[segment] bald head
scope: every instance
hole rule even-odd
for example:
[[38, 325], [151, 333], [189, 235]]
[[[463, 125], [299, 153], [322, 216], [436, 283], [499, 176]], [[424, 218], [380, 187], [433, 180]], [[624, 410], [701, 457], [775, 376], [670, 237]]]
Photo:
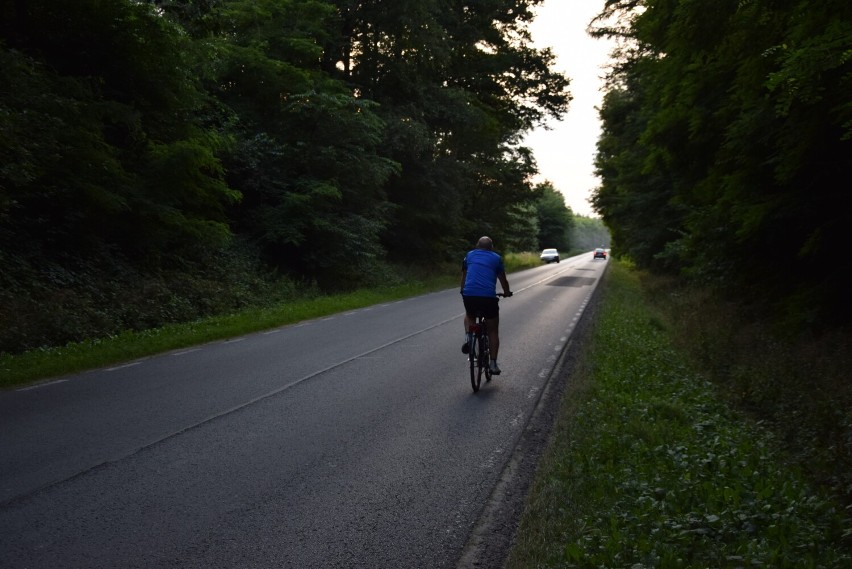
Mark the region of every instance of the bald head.
[[476, 246], [478, 249], [493, 250], [493, 243], [491, 238], [486, 236], [482, 236], [478, 241]]

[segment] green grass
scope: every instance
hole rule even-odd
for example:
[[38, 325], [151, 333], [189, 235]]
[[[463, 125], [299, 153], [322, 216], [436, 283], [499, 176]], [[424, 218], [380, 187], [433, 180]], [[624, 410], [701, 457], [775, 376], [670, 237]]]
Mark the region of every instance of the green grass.
[[[445, 274], [436, 273], [427, 278], [412, 278], [410, 282], [396, 286], [361, 290], [345, 294], [327, 295], [290, 300], [269, 308], [257, 308], [187, 323], [175, 324], [139, 332], [129, 331], [116, 335], [58, 347], [33, 350], [19, 355], [0, 354], [0, 389], [19, 386], [45, 379], [145, 357], [172, 350], [238, 336], [367, 306], [458, 286], [460, 278], [449, 269]], [[507, 273], [540, 265], [540, 259], [534, 253], [509, 253], [505, 259]]]
[[504, 256], [504, 263], [507, 273], [510, 273], [519, 270], [542, 265], [539, 253], [529, 252], [522, 253], [509, 253]]
[[252, 309], [233, 314], [214, 317], [188, 323], [176, 324], [139, 332], [126, 332], [118, 335], [68, 345], [63, 347], [35, 350], [19, 355], [0, 355], [0, 388], [25, 384], [30, 382], [148, 356], [175, 349], [233, 337], [392, 300], [404, 298], [450, 286], [451, 278], [437, 278], [429, 283], [416, 283], [384, 288], [356, 291], [351, 293], [292, 300], [267, 309]]
[[785, 568], [852, 567], [850, 515], [832, 497], [810, 482], [782, 451], [772, 432], [732, 408], [715, 386], [700, 375], [684, 352], [675, 349], [665, 317], [653, 312], [643, 296], [637, 275], [611, 260], [591, 337], [573, 373], [550, 445], [541, 464], [507, 565], [509, 569], [554, 567], [603, 568], [727, 568], [750, 567]]

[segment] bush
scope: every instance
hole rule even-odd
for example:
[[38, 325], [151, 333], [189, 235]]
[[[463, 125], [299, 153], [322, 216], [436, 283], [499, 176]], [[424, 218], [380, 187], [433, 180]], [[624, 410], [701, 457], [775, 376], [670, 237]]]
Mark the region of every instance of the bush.
[[71, 260], [66, 263], [46, 262], [39, 266], [20, 258], [11, 259], [3, 272], [0, 293], [0, 353], [12, 354], [117, 334], [127, 330], [144, 330], [172, 323], [186, 322], [209, 316], [227, 313], [248, 307], [269, 306], [296, 293], [296, 287], [292, 280], [267, 272], [249, 247], [237, 241], [227, 248], [210, 252], [193, 261], [185, 261], [179, 266], [144, 270], [126, 260], [105, 256], [100, 262]]
[[679, 286], [672, 280], [644, 275], [643, 286], [655, 306], [667, 316], [679, 349], [691, 355], [727, 399], [772, 429], [796, 462], [806, 471], [814, 482], [829, 489], [847, 505], [852, 505], [852, 386], [848, 379], [848, 371], [852, 357], [852, 338], [848, 330], [836, 329], [818, 334], [802, 333], [791, 335], [788, 328], [780, 328], [743, 305], [722, 299], [704, 289]]

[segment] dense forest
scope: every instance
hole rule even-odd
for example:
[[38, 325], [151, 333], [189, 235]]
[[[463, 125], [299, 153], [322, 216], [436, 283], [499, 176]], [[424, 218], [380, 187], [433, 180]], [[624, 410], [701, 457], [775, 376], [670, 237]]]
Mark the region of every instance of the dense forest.
[[567, 250], [578, 226], [602, 230], [601, 221], [575, 217], [553, 185], [531, 183], [537, 165], [522, 141], [528, 130], [564, 115], [571, 100], [568, 77], [553, 71], [553, 52], [532, 46], [528, 28], [539, 0], [78, 0], [0, 0], [0, 352], [14, 352], [204, 316], [277, 299], [298, 287], [330, 291], [386, 283], [398, 265], [436, 266], [456, 259], [483, 233], [491, 236], [503, 251], [529, 251], [552, 245]]
[[387, 283], [400, 265], [436, 266], [455, 260], [480, 234], [490, 234], [504, 251], [588, 248], [611, 242], [616, 254], [646, 269], [677, 275], [737, 296], [800, 328], [849, 323], [844, 271], [832, 270], [852, 221], [850, 150], [852, 131], [852, 5], [841, 0], [772, 2], [608, 0], [590, 32], [619, 39], [601, 115], [603, 124], [596, 163], [602, 182], [592, 200], [601, 221], [573, 215], [552, 183], [532, 184], [536, 162], [521, 140], [529, 130], [566, 114], [571, 98], [568, 78], [553, 71], [554, 53], [533, 47], [528, 29], [540, 0], [82, 0], [75, 2], [0, 0], [0, 352], [15, 352], [274, 302], [299, 287], [330, 291]]
[[730, 295], [792, 329], [817, 329], [849, 324], [852, 313], [846, 271], [840, 268], [852, 223], [852, 17], [852, 4], [848, 0], [804, 1], [692, 0], [606, 0], [604, 11], [592, 26], [593, 34], [620, 39], [619, 52], [608, 79], [609, 85], [601, 111], [603, 126], [595, 165], [603, 182], [593, 196], [593, 205], [613, 234], [613, 247], [641, 267], [680, 276]]

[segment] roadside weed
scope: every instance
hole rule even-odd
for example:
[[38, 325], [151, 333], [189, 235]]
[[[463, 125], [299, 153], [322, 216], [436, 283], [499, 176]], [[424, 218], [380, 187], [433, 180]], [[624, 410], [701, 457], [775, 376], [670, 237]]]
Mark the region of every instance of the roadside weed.
[[839, 568], [852, 566], [847, 540], [851, 521], [835, 503], [809, 485], [795, 468], [788, 465], [772, 433], [729, 408], [717, 395], [712, 384], [703, 379], [672, 346], [668, 333], [642, 302], [636, 277], [615, 263], [609, 269], [592, 336], [570, 381], [565, 405], [528, 502], [508, 566], [512, 569], [537, 567], [626, 568]]

